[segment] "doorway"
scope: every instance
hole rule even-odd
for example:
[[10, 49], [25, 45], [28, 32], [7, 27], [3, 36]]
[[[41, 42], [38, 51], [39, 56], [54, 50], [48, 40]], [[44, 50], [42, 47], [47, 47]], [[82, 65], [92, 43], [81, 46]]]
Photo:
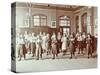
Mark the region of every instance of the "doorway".
[[60, 32], [63, 34], [67, 34], [69, 37], [70, 33], [70, 27], [66, 27], [60, 26]]

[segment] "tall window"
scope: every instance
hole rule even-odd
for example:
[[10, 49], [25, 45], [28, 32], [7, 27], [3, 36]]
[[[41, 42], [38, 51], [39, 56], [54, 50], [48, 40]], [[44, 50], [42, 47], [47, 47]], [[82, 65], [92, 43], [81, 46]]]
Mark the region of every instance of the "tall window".
[[61, 16], [60, 19], [59, 23], [60, 21], [60, 26], [70, 26], [70, 17], [66, 16]]
[[60, 16], [59, 20], [59, 24], [61, 32], [69, 35], [70, 33], [70, 28], [71, 22], [70, 21], [70, 17], [66, 16]]
[[[87, 13], [84, 13], [81, 17], [81, 21], [82, 29], [81, 27], [82, 31], [83, 32], [87, 32], [85, 33], [90, 32], [91, 32], [90, 29], [91, 31], [90, 27], [91, 29], [90, 22], [90, 15], [87, 19]], [[87, 31], [87, 26], [88, 26], [88, 30]], [[87, 25], [87, 24], [88, 24], [88, 25]]]
[[35, 15], [32, 17], [33, 21], [33, 25], [36, 26], [46, 26], [47, 24], [47, 17], [44, 15]]

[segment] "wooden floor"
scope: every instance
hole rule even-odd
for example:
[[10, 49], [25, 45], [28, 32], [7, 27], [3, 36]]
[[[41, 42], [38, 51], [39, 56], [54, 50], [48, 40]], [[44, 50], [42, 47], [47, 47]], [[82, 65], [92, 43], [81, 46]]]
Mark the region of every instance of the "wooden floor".
[[69, 59], [70, 55], [68, 54], [64, 56], [62, 56], [61, 52], [56, 59], [52, 59], [52, 56], [50, 55], [46, 56], [46, 54], [43, 54], [43, 58], [39, 60], [36, 60], [34, 56], [34, 59], [31, 54], [29, 55], [28, 53], [27, 56], [26, 60], [23, 59], [20, 61], [19, 62], [17, 58], [16, 64], [16, 68], [17, 72], [34, 72], [49, 71], [55, 71], [66, 70], [81, 69], [85, 69], [96, 68], [97, 66], [97, 58], [96, 57], [94, 58], [90, 58], [89, 60], [85, 54], [84, 56], [80, 54], [81, 55], [78, 55], [72, 59]]

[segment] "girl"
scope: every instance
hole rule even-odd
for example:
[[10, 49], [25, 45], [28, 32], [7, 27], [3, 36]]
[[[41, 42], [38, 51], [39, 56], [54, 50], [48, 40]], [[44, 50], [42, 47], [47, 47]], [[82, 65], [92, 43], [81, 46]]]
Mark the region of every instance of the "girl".
[[92, 40], [90, 34], [88, 33], [86, 40], [86, 46], [88, 55], [88, 59], [90, 54], [92, 57], [92, 51], [91, 47], [93, 46], [91, 46]]
[[58, 32], [57, 37], [57, 45], [58, 49], [57, 47], [58, 54], [61, 50], [62, 43], [61, 40], [62, 37], [60, 32]]
[[56, 34], [54, 32], [51, 38], [52, 42], [51, 48], [52, 46], [52, 49], [53, 59], [56, 59], [54, 58], [58, 56], [57, 53], [58, 55], [57, 50], [57, 43]]
[[42, 57], [42, 40], [40, 36], [41, 35], [37, 35], [36, 44], [36, 56], [38, 61], [40, 57], [41, 59]]
[[36, 37], [34, 33], [32, 33], [32, 41], [31, 45], [32, 55], [33, 53], [32, 57], [36, 56], [35, 55], [36, 49]]
[[69, 37], [70, 42], [69, 46], [71, 57], [69, 58], [72, 58], [72, 56], [75, 56], [75, 46], [74, 42], [75, 44], [74, 40], [75, 40], [73, 36], [74, 35], [70, 35], [70, 39]]
[[61, 40], [62, 44], [62, 49], [63, 55], [64, 55], [67, 49], [68, 45], [67, 40], [68, 42], [66, 34], [63, 34], [63, 36]]

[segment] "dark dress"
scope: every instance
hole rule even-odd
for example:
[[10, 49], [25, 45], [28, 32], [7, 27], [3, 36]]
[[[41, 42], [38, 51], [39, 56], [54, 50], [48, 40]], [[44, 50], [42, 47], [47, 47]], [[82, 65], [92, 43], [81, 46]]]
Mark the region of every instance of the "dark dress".
[[74, 55], [75, 57], [75, 41], [74, 43], [75, 39], [74, 38], [70, 38], [70, 42], [69, 46], [71, 58], [70, 56], [71, 59]]
[[82, 48], [86, 48], [86, 39], [87, 38], [83, 39], [82, 44]]
[[75, 45], [74, 47], [75, 43], [74, 45], [74, 40], [71, 40], [70, 38], [69, 50], [70, 48], [70, 53], [73, 54], [74, 54], [75, 50]]
[[57, 54], [57, 46], [55, 42], [53, 42], [52, 45], [52, 54], [55, 55]]
[[59, 54], [59, 49], [61, 49], [62, 42], [60, 41], [62, 40], [57, 40], [57, 51]]
[[34, 57], [36, 50], [36, 44], [35, 43], [31, 43], [31, 49]]
[[86, 46], [88, 55], [88, 59], [90, 54], [92, 57], [92, 45], [91, 47], [92, 39], [91, 38], [87, 38], [86, 41]]

